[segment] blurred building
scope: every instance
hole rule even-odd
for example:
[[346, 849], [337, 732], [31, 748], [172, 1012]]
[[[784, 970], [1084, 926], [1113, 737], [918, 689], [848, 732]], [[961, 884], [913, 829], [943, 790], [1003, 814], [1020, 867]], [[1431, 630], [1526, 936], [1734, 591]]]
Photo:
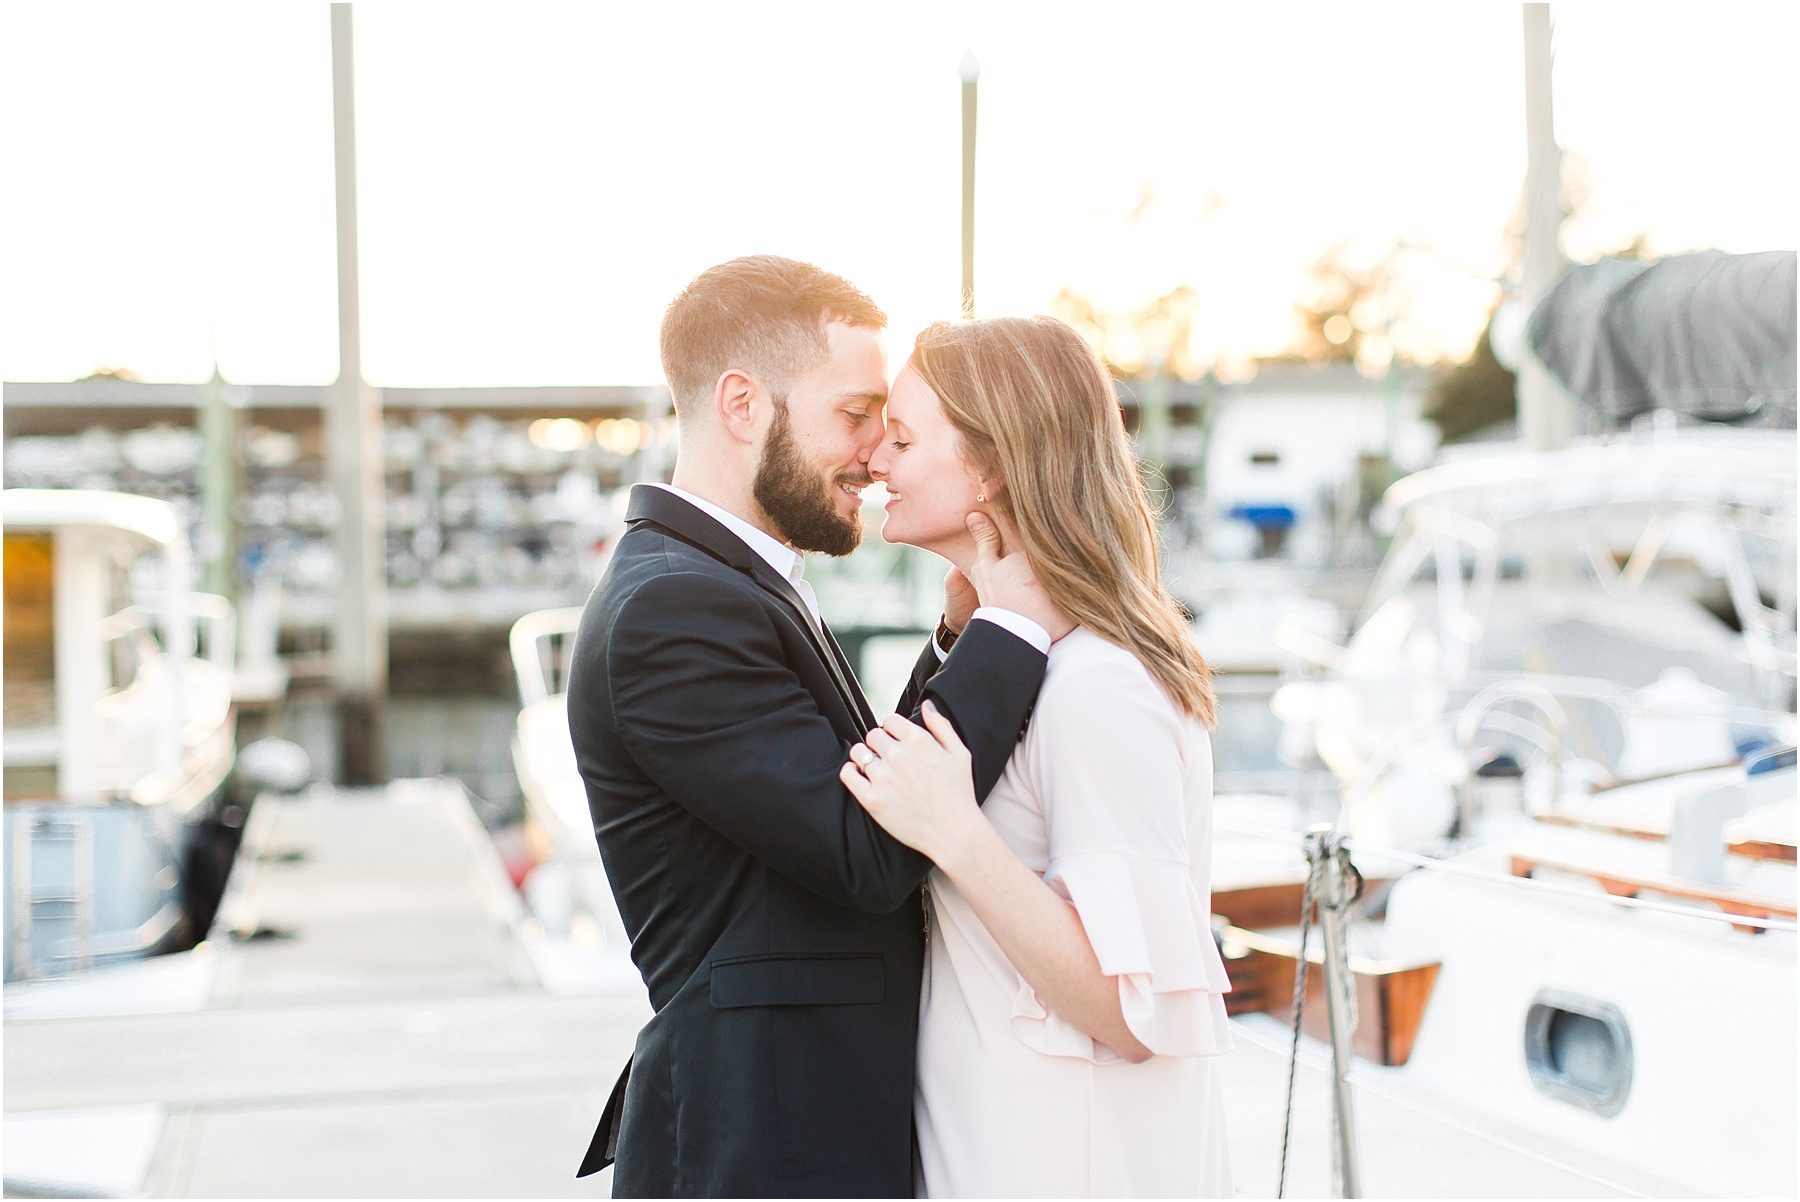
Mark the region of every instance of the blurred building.
[[[396, 632], [505, 628], [527, 611], [582, 602], [596, 577], [605, 545], [620, 523], [615, 493], [636, 480], [659, 476], [674, 435], [661, 388], [550, 387], [542, 388], [390, 389], [383, 391], [389, 624]], [[99, 379], [62, 383], [5, 384], [5, 480], [10, 487], [101, 488], [173, 501], [189, 520], [198, 569], [226, 554], [251, 639], [260, 615], [277, 625], [288, 649], [323, 650], [339, 575], [330, 535], [338, 514], [325, 474], [321, 420], [324, 387], [222, 385], [231, 414], [229, 447], [209, 448], [202, 418], [209, 386]], [[214, 530], [203, 521], [208, 456], [229, 457], [230, 529]]]
[[1270, 361], [1249, 381], [1220, 386], [1208, 417], [1204, 466], [1205, 495], [1199, 518], [1199, 540], [1208, 560], [1233, 560], [1281, 557], [1303, 566], [1321, 567], [1380, 554], [1368, 540], [1368, 522], [1384, 488], [1395, 478], [1430, 464], [1438, 446], [1438, 428], [1421, 416], [1434, 375], [1427, 369], [1409, 367], [1384, 378], [1368, 379], [1347, 362], [1315, 363]]

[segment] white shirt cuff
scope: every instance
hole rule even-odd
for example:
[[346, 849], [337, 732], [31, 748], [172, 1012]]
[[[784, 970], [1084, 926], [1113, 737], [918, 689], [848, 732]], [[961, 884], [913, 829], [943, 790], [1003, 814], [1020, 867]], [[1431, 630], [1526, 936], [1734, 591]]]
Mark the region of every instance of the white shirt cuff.
[[983, 606], [976, 609], [971, 620], [984, 620], [994, 623], [1029, 644], [1043, 654], [1047, 655], [1051, 647], [1051, 640], [1046, 630], [1037, 622], [1015, 612], [994, 607]]

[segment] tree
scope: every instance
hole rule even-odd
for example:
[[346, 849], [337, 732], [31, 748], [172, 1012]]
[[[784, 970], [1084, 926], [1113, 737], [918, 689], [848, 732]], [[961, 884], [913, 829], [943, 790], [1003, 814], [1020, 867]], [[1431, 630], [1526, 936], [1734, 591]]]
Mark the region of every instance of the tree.
[[[1491, 347], [1492, 315], [1471, 356], [1437, 381], [1428, 399], [1425, 414], [1440, 426], [1443, 442], [1455, 442], [1517, 417], [1516, 375], [1498, 362]], [[1566, 160], [1564, 202], [1570, 213], [1564, 228], [1565, 250], [1574, 226], [1587, 218], [1592, 199], [1591, 175], [1585, 162], [1570, 154]], [[1594, 230], [1577, 230], [1575, 240], [1593, 243], [1581, 249], [1584, 255], [1653, 261], [1644, 230], [1608, 231], [1616, 240], [1611, 243], [1597, 242]], [[1522, 211], [1508, 231], [1509, 238], [1517, 239], [1522, 221]]]
[[1318, 362], [1353, 362], [1371, 375], [1384, 369], [1395, 353], [1390, 329], [1396, 316], [1395, 261], [1402, 248], [1396, 246], [1373, 264], [1362, 268], [1349, 261], [1346, 244], [1340, 243], [1327, 250], [1309, 269], [1307, 289], [1294, 306], [1298, 330], [1288, 353], [1293, 357]]
[[1131, 310], [1115, 312], [1102, 311], [1084, 295], [1066, 286], [1052, 301], [1052, 313], [1082, 334], [1096, 349], [1116, 379], [1137, 379], [1163, 375], [1195, 380], [1207, 369], [1192, 342], [1194, 323], [1200, 307], [1199, 295], [1191, 288], [1184, 284]]
[[1439, 378], [1431, 390], [1424, 414], [1440, 427], [1443, 443], [1455, 442], [1500, 423], [1516, 420], [1516, 376], [1498, 362], [1491, 347], [1492, 317], [1469, 359]]

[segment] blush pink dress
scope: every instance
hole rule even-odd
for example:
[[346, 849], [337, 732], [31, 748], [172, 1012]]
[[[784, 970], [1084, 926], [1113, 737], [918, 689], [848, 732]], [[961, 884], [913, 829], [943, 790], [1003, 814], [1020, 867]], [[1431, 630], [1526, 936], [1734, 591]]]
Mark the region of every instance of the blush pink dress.
[[1214, 1057], [1231, 1048], [1223, 1000], [1229, 982], [1210, 932], [1211, 748], [1204, 726], [1178, 710], [1136, 656], [1080, 627], [1055, 644], [1030, 726], [983, 811], [1021, 860], [1076, 907], [1103, 971], [1117, 979], [1124, 1019], [1153, 1057], [1131, 1065], [1049, 1010], [1008, 960], [966, 900], [939, 871], [930, 874], [931, 933], [922, 999], [916, 1105], [921, 1197], [1229, 1197], [1233, 1194]]

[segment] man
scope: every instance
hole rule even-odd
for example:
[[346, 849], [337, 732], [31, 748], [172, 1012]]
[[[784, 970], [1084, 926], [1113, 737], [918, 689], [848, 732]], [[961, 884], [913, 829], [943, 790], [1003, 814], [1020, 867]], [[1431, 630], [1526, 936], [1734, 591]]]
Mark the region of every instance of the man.
[[[914, 1056], [926, 917], [919, 886], [931, 864], [884, 834], [838, 781], [847, 751], [877, 723], [801, 574], [803, 550], [845, 555], [858, 545], [868, 460], [882, 436], [887, 373], [878, 335], [886, 316], [846, 280], [803, 263], [762, 255], [708, 269], [669, 305], [660, 344], [681, 433], [672, 486], [638, 485], [610, 569], [586, 605], [567, 690], [570, 727], [606, 869], [655, 1011], [609, 1101], [580, 1176], [615, 1160], [616, 1196], [911, 1196]], [[931, 699], [971, 746], [978, 796], [997, 782], [1042, 682], [1049, 639], [1031, 613], [1045, 604], [1021, 554], [995, 560], [992, 533], [974, 584], [988, 605], [969, 618], [963, 588], [949, 589], [945, 624], [922, 656], [899, 712]]]

